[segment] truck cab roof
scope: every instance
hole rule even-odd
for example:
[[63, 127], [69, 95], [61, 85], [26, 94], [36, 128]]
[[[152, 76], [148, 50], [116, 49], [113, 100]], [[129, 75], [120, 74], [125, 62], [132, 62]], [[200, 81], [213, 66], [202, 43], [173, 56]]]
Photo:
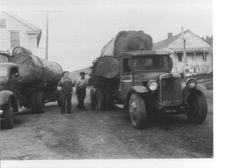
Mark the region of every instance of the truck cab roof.
[[167, 50], [142, 50], [132, 51], [126, 52], [122, 52], [120, 56], [150, 56], [154, 55], [152, 56], [157, 55], [170, 55], [174, 53], [174, 51], [170, 49], [165, 49]]

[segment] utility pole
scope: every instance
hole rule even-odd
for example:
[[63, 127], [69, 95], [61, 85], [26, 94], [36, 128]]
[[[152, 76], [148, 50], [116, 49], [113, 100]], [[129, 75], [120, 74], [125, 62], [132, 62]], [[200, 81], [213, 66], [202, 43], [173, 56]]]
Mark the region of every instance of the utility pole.
[[45, 59], [48, 60], [48, 50], [49, 36], [49, 14], [50, 13], [46, 12], [46, 40], [45, 55]]
[[49, 40], [49, 13], [59, 12], [61, 11], [49, 11], [45, 10], [43, 11], [37, 11], [40, 12], [44, 12], [46, 15], [46, 37], [45, 52], [45, 59], [48, 60], [48, 54]]
[[181, 27], [182, 38], [183, 42], [183, 57], [185, 65], [186, 68], [187, 63], [187, 59], [186, 46], [186, 40], [184, 36], [184, 29], [185, 28]]

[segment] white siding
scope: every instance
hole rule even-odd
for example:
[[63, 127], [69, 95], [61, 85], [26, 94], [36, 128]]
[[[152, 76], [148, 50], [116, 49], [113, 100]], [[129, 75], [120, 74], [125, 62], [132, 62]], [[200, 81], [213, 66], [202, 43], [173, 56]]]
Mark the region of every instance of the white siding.
[[29, 31], [33, 31], [32, 29], [27, 26], [23, 24], [19, 21], [11, 17], [4, 13], [2, 13], [0, 17], [6, 19], [6, 28], [0, 28], [0, 50], [9, 50], [11, 51], [12, 49], [10, 45], [10, 32], [13, 31], [18, 31], [20, 34], [20, 46], [21, 46], [30, 50], [35, 54], [36, 52], [37, 54], [37, 38], [35, 33], [31, 34], [28, 34]]
[[[213, 71], [213, 63], [212, 46], [210, 45], [198, 36], [191, 32], [191, 31], [187, 30], [184, 34], [184, 38], [186, 39], [187, 61], [188, 67], [194, 71], [192, 72], [199, 73], [208, 73]], [[161, 48], [157, 48], [158, 50], [171, 49], [175, 51], [175, 54], [172, 55], [173, 61], [173, 68], [172, 72], [183, 73], [185, 70], [186, 66], [183, 57], [181, 63], [178, 59], [178, 53], [183, 53], [183, 43], [182, 34], [177, 34], [174, 40], [165, 41], [165, 47], [163, 42], [161, 45], [163, 46]], [[208, 53], [207, 57], [207, 61], [203, 61], [203, 52], [204, 52]]]
[[[194, 70], [195, 73], [207, 73], [212, 72], [212, 66], [213, 68], [212, 61], [212, 55], [210, 52], [207, 56], [207, 61], [203, 61], [203, 56], [198, 54], [195, 55], [194, 58], [190, 56], [187, 56], [187, 62], [189, 67]], [[181, 62], [178, 61], [178, 58], [176, 54], [174, 54], [173, 56], [172, 54], [173, 62], [173, 68], [172, 72], [174, 72], [183, 73], [185, 69], [185, 65], [183, 61]]]
[[0, 50], [9, 50], [10, 48], [10, 35], [8, 30], [6, 29], [0, 29]]

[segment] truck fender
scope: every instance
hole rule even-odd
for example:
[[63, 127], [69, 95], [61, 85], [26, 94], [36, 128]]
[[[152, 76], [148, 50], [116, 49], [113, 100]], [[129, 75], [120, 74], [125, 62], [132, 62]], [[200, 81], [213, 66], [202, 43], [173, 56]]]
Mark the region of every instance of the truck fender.
[[139, 93], [145, 93], [149, 92], [148, 88], [144, 86], [133, 86], [132, 89], [134, 92]]
[[0, 91], [0, 107], [4, 108], [7, 104], [8, 106], [9, 101], [11, 101], [12, 109], [13, 107], [14, 112], [17, 112], [18, 110], [18, 106], [14, 93], [8, 90], [3, 90], [5, 91]]
[[143, 94], [149, 92], [148, 88], [144, 86], [133, 86], [132, 88], [128, 93], [126, 97], [125, 105], [124, 108], [127, 109], [128, 107], [129, 99], [133, 92], [134, 93]]
[[192, 93], [198, 92], [202, 92], [207, 89], [206, 88], [206, 87], [200, 84], [199, 84], [195, 87], [197, 88], [192, 89], [185, 87], [183, 90], [183, 99], [185, 103], [189, 97]]

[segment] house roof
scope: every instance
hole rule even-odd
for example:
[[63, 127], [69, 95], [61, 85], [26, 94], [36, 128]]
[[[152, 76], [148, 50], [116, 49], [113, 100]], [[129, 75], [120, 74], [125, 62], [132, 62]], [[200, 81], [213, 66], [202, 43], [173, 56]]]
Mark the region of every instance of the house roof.
[[173, 51], [169, 49], [170, 50], [157, 50], [153, 51], [149, 50], [141, 50], [133, 51], [123, 52], [122, 51], [121, 56], [129, 56], [127, 55], [132, 56], [141, 56], [156, 55], [169, 55], [173, 53]]
[[38, 47], [41, 38], [42, 32], [42, 30], [36, 26], [32, 24], [26, 20], [12, 13], [11, 14], [8, 12], [4, 12], [6, 11], [2, 12], [7, 15], [17, 21], [30, 29], [32, 30], [29, 32], [34, 32], [38, 33], [37, 40], [37, 45]]
[[[165, 48], [169, 48], [174, 50], [177, 51], [182, 51], [183, 49], [183, 47], [181, 43], [179, 43], [175, 44], [175, 46], [170, 47], [170, 45], [174, 45], [172, 44], [178, 40], [178, 39], [182, 37], [182, 33], [179, 33], [170, 38], [160, 41], [154, 44], [153, 49], [156, 50]], [[207, 42], [197, 35], [189, 30], [185, 30], [187, 31], [184, 31], [184, 35], [189, 33], [190, 34], [195, 37], [199, 39], [205, 46], [204, 45], [200, 46], [196, 44], [186, 49], [191, 51], [204, 50], [211, 50], [212, 46]]]

